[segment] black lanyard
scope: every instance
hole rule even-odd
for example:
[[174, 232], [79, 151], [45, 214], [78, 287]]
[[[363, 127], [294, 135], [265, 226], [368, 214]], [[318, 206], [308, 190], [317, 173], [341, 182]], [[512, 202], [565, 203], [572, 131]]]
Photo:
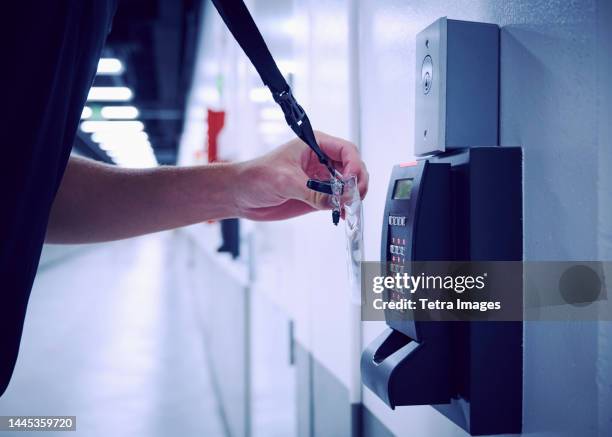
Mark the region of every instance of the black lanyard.
[[336, 173], [328, 156], [322, 151], [317, 143], [311, 124], [304, 110], [298, 103], [293, 95], [290, 87], [278, 68], [261, 34], [247, 8], [242, 0], [211, 0], [221, 16], [227, 27], [241, 47], [257, 71], [265, 85], [269, 88], [276, 103], [280, 105], [288, 124], [298, 137], [302, 139], [313, 151], [317, 156], [321, 164], [327, 167], [333, 178], [336, 178]]

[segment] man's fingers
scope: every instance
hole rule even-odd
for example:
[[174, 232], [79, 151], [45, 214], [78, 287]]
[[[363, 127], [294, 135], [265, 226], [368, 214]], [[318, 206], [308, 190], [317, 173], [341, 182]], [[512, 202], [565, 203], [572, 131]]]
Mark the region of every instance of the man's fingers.
[[354, 144], [346, 140], [339, 138], [320, 132], [316, 132], [315, 135], [320, 146], [327, 155], [334, 161], [340, 163], [340, 170], [344, 177], [355, 176], [357, 177], [360, 196], [363, 199], [367, 193], [369, 179], [369, 175], [366, 169], [365, 164], [361, 159], [358, 149]]
[[361, 199], [364, 199], [367, 193], [369, 185], [369, 172], [368, 172], [364, 162], [362, 162], [362, 166], [360, 175], [358, 177], [358, 187]]
[[348, 163], [355, 162], [359, 162], [361, 161], [358, 150], [354, 144], [346, 140], [339, 138], [317, 131], [316, 130], [315, 136], [319, 145], [326, 154], [334, 161], [340, 161], [345, 167]]
[[361, 166], [348, 167], [345, 171], [344, 177], [354, 176], [358, 177], [357, 178], [357, 187], [359, 191], [360, 197], [362, 200], [367, 193], [369, 181], [369, 174], [366, 168], [364, 162], [360, 161]]

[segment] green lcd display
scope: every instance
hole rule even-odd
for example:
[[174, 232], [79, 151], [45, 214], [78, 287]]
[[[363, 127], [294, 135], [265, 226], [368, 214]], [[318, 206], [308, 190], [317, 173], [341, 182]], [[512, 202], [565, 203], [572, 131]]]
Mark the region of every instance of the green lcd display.
[[396, 180], [395, 184], [392, 199], [410, 199], [413, 183], [413, 178], [408, 178], [406, 179], [400, 179]]

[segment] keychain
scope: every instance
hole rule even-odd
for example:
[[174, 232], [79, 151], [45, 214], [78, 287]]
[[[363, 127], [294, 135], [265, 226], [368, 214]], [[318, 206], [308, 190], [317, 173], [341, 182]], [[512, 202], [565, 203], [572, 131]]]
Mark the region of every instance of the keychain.
[[337, 226], [340, 219], [341, 199], [344, 189], [344, 183], [341, 174], [335, 169], [331, 180], [325, 181], [314, 179], [309, 179], [307, 182], [307, 187], [315, 191], [330, 195], [331, 196], [332, 212], [332, 222]]

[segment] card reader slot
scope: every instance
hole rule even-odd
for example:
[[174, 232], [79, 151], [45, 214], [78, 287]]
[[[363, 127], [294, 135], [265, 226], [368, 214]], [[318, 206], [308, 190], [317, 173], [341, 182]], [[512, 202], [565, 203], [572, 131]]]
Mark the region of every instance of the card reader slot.
[[418, 342], [397, 330], [388, 328], [365, 349], [361, 358], [361, 370], [363, 383], [393, 409], [397, 406], [432, 404], [444, 404], [449, 403], [451, 398], [450, 385], [449, 349], [444, 342]]
[[414, 343], [411, 346], [410, 351], [419, 345], [414, 340], [400, 332], [395, 330], [390, 334], [376, 351], [373, 357], [374, 364], [381, 364], [383, 361], [399, 351], [410, 343]]

